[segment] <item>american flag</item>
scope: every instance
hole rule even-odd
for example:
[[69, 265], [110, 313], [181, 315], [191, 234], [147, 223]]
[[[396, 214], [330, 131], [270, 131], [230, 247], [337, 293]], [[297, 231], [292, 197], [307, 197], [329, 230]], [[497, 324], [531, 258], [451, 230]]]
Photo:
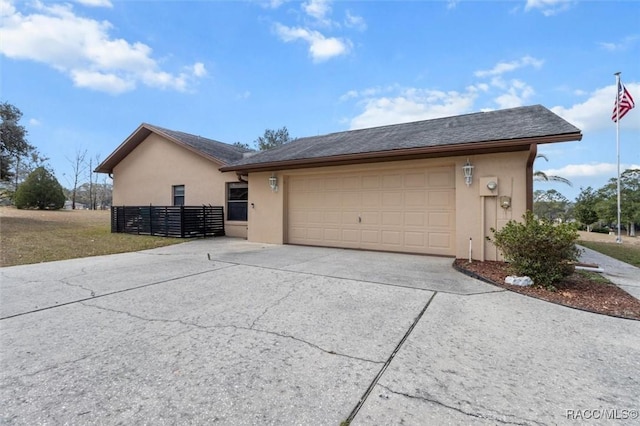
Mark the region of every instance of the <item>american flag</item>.
[[612, 115], [612, 119], [615, 123], [619, 119], [620, 119], [630, 110], [635, 106], [634, 102], [632, 97], [624, 85], [620, 82], [618, 82], [618, 94], [615, 107], [614, 107]]

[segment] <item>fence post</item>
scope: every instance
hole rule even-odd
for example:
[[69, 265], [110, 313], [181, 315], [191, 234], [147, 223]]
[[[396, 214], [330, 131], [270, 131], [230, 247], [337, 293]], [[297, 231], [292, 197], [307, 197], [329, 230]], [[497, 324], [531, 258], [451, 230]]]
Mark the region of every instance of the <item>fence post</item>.
[[181, 205], [180, 208], [180, 232], [181, 238], [184, 238], [185, 233], [184, 230], [185, 226], [184, 215], [184, 205]]
[[202, 209], [203, 207], [202, 223], [203, 235], [206, 239], [207, 235], [207, 228], [206, 211], [206, 207], [203, 203]]
[[150, 236], [153, 236], [153, 216], [152, 205], [150, 202], [149, 207], [149, 228]]

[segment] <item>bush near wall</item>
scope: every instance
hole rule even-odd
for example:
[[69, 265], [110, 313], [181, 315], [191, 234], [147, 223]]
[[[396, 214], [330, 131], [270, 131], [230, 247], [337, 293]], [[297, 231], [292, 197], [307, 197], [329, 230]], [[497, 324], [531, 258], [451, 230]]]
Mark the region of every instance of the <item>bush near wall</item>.
[[503, 254], [506, 261], [510, 263], [510, 268], [515, 275], [522, 276], [530, 276], [536, 285], [553, 289], [553, 284], [572, 274], [574, 270], [573, 262], [578, 260], [581, 251], [575, 246], [579, 236], [574, 225], [566, 223], [560, 224], [554, 224], [545, 219], [540, 220], [536, 218], [532, 212], [528, 211], [523, 217], [524, 222], [510, 221], [498, 231], [492, 228], [493, 237], [492, 241]]

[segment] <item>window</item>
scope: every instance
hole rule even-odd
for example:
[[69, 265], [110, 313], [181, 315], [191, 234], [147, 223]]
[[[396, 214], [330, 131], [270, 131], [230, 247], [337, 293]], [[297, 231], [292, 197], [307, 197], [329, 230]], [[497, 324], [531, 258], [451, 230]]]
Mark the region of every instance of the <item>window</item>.
[[180, 206], [184, 205], [185, 197], [185, 186], [183, 185], [176, 185], [172, 187], [173, 197], [173, 205], [176, 206]]
[[245, 182], [231, 182], [227, 184], [227, 220], [232, 221], [247, 221], [248, 188], [248, 184]]

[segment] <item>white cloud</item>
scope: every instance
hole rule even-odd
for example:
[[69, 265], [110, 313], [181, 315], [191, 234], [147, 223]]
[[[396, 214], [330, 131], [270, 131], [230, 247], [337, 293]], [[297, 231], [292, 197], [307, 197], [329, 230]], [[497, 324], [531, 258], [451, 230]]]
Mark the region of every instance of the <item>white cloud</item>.
[[480, 70], [475, 72], [474, 75], [481, 78], [486, 77], [495, 76], [499, 76], [505, 73], [514, 71], [520, 68], [527, 66], [531, 66], [537, 69], [543, 65], [544, 61], [535, 58], [530, 56], [525, 56], [517, 60], [509, 62], [500, 62], [493, 67], [492, 69], [488, 70]]
[[326, 19], [326, 15], [331, 12], [330, 0], [310, 0], [307, 2], [302, 4], [302, 8], [306, 14], [313, 17], [319, 21], [323, 21]]
[[574, 2], [576, 1], [572, 0], [526, 0], [525, 11], [529, 11], [535, 9], [540, 10], [543, 15], [548, 16], [552, 16], [569, 9]]
[[132, 90], [140, 83], [150, 86], [183, 91], [197, 78], [202, 77], [206, 72], [203, 64], [197, 63], [190, 67], [190, 71], [176, 74], [161, 70], [158, 63], [152, 56], [152, 49], [148, 45], [138, 42], [129, 42], [123, 39], [114, 38], [109, 34], [113, 26], [107, 21], [99, 21], [77, 15], [69, 4], [58, 4], [50, 5], [39, 2], [34, 3], [35, 13], [25, 14], [18, 11], [10, 1], [3, 0], [1, 5], [2, 17], [0, 26], [3, 41], [0, 45], [0, 52], [10, 59], [29, 60], [44, 63], [69, 76], [76, 86], [116, 94]]
[[624, 51], [630, 48], [634, 45], [636, 41], [640, 39], [640, 35], [631, 35], [633, 36], [628, 36], [617, 42], [603, 42], [599, 43], [600, 47], [606, 50], [611, 51]]
[[113, 6], [110, 0], [75, 0], [76, 2], [86, 6], [97, 7], [109, 7], [109, 8], [113, 7]]
[[203, 77], [207, 75], [207, 71], [203, 63], [199, 62], [193, 65], [193, 75], [197, 77]]
[[[617, 175], [617, 165], [614, 163], [594, 163], [590, 164], [570, 164], [558, 169], [553, 169], [543, 170], [544, 174], [551, 175], [560, 176], [568, 178], [585, 177], [608, 176]], [[627, 164], [625, 165], [621, 164], [621, 171], [628, 169], [633, 169], [640, 168], [640, 165], [634, 164]]]
[[494, 100], [498, 105], [499, 109], [511, 108], [525, 105], [527, 100], [535, 93], [532, 87], [525, 83], [519, 80], [512, 80], [506, 92], [496, 97]]
[[[611, 119], [612, 113], [615, 106], [616, 89], [615, 84], [595, 90], [586, 101], [575, 104], [569, 107], [558, 106], [551, 108], [551, 110], [584, 131], [589, 130], [595, 130], [611, 128], [612, 129], [614, 125]], [[625, 117], [620, 120], [620, 127], [629, 130], [640, 130], [639, 108], [635, 107]], [[632, 95], [640, 96], [640, 83], [625, 83], [625, 86]]]
[[469, 112], [477, 95], [475, 91], [468, 91], [464, 93], [460, 93], [453, 91], [447, 92], [413, 88], [401, 89], [397, 96], [387, 96], [376, 98], [364, 98], [364, 112], [350, 120], [350, 128], [355, 129], [422, 120], [457, 115]]
[[31, 118], [28, 123], [29, 123], [29, 125], [34, 127], [36, 126], [40, 126], [41, 124], [40, 120], [39, 120], [35, 118]]
[[367, 25], [364, 19], [360, 16], [354, 15], [347, 9], [345, 20], [345, 26], [349, 28], [354, 28], [360, 31], [363, 31], [367, 29]]
[[349, 40], [332, 37], [326, 38], [321, 32], [298, 27], [289, 27], [276, 23], [274, 28], [276, 33], [283, 41], [288, 42], [303, 40], [309, 44], [309, 54], [315, 62], [321, 62], [337, 56], [348, 54], [352, 46]]

